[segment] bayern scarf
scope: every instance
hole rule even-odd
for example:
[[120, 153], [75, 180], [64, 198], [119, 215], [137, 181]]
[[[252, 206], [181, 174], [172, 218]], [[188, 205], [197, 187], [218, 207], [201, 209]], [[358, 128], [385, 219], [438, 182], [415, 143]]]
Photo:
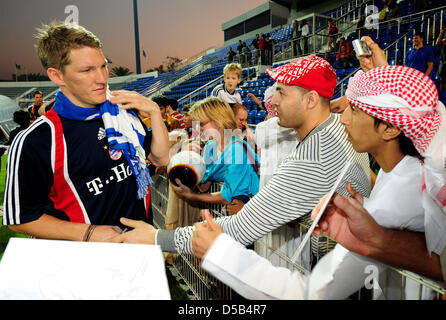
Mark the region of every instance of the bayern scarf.
[[[107, 100], [96, 108], [86, 108], [80, 107], [74, 104], [59, 90], [56, 95], [56, 100], [53, 107], [57, 114], [63, 117], [75, 120], [85, 121], [95, 119], [102, 117], [109, 146], [111, 149], [120, 150], [124, 155], [132, 172], [136, 179], [138, 192], [136, 198], [140, 199], [144, 197], [148, 194], [148, 189], [152, 182], [149, 171], [146, 164], [146, 155], [143, 146], [145, 135], [145, 131], [138, 117], [134, 112], [121, 109], [116, 105], [112, 104]], [[107, 89], [107, 99], [111, 96]]]
[[423, 156], [422, 169], [422, 204], [425, 211], [425, 232], [428, 251], [441, 254], [446, 245], [446, 110], [444, 105], [439, 101], [436, 86], [429, 78], [417, 70], [402, 66], [390, 65], [372, 69], [366, 73], [359, 71], [349, 81], [346, 96], [349, 102], [363, 111], [372, 116], [397, 126], [413, 143], [418, 152]]

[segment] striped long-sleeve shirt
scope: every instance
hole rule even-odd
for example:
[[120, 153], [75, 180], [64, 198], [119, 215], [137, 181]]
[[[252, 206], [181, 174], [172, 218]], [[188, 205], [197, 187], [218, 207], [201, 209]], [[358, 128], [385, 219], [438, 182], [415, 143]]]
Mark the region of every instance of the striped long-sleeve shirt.
[[173, 111], [171, 115], [172, 117], [177, 119], [178, 120], [180, 124], [180, 128], [185, 129], [184, 118], [184, 116], [180, 113], [177, 111]]
[[[343, 194], [348, 194], [346, 190], [346, 183], [351, 182], [354, 189], [367, 197], [371, 191], [370, 170], [368, 157], [366, 153], [357, 153], [348, 140], [343, 126], [340, 122], [340, 115], [332, 114], [327, 120], [310, 132], [304, 140], [299, 143], [294, 151], [282, 161], [272, 179], [236, 215], [216, 218], [216, 222], [220, 224], [225, 232], [244, 245], [248, 245], [275, 229], [284, 224], [308, 214], [325, 194], [329, 192], [347, 161], [354, 163], [343, 182], [337, 191]], [[191, 239], [194, 228], [190, 226], [171, 230], [157, 230], [157, 242], [164, 251], [171, 251], [185, 253], [192, 253]]]

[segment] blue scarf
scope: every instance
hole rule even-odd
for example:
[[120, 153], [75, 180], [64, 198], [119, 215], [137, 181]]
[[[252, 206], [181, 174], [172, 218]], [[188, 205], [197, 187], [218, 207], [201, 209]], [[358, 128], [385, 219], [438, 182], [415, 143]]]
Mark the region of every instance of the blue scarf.
[[56, 100], [53, 108], [58, 115], [69, 119], [82, 121], [96, 119], [102, 117], [110, 149], [121, 150], [124, 155], [136, 179], [138, 191], [137, 196], [138, 200], [144, 197], [148, 194], [148, 187], [153, 183], [151, 179], [149, 171], [145, 162], [146, 157], [143, 145], [145, 135], [145, 131], [137, 115], [131, 110], [128, 111], [119, 109], [118, 105], [113, 105], [107, 100], [96, 108], [86, 108], [80, 107], [74, 104], [59, 90], [56, 95]]

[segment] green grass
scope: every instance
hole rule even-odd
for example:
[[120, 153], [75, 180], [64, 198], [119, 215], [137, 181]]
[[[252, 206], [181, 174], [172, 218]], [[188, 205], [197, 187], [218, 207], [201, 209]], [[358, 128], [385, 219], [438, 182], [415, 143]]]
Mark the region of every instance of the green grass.
[[5, 182], [6, 174], [7, 157], [6, 153], [5, 155], [1, 156], [1, 162], [0, 181], [0, 205], [3, 205], [4, 195]]
[[[11, 237], [26, 237], [26, 236], [18, 234], [17, 234], [12, 231], [7, 227], [2, 225], [2, 218], [0, 218], [0, 259], [2, 258], [3, 254], [4, 251], [8, 242]], [[5, 183], [6, 169], [7, 159], [7, 155], [3, 155], [1, 158], [0, 184], [0, 205], [3, 205], [4, 193]]]
[[25, 235], [16, 233], [12, 231], [7, 227], [2, 225], [2, 218], [0, 218], [0, 261], [1, 259], [4, 251], [10, 238], [13, 237], [21, 237], [26, 238], [29, 236]]
[[[4, 251], [10, 238], [13, 237], [28, 237], [25, 235], [16, 233], [12, 231], [7, 227], [3, 225], [1, 217], [0, 220], [0, 261]], [[4, 197], [5, 182], [6, 174], [7, 156], [6, 154], [1, 157], [0, 183], [0, 205], [3, 205]]]

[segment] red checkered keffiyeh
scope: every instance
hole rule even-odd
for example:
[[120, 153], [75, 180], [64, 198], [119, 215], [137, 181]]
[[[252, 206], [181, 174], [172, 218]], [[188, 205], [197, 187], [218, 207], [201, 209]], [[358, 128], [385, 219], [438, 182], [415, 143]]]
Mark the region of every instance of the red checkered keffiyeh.
[[423, 206], [425, 210], [425, 230], [428, 250], [441, 254], [446, 245], [446, 164], [445, 160], [446, 152], [446, 111], [444, 106], [438, 99], [438, 93], [434, 83], [426, 76], [417, 70], [408, 67], [391, 65], [375, 68], [366, 73], [359, 71], [349, 81], [346, 96], [350, 103], [372, 116], [397, 126], [413, 143], [418, 152], [424, 157], [422, 190], [423, 194]]

